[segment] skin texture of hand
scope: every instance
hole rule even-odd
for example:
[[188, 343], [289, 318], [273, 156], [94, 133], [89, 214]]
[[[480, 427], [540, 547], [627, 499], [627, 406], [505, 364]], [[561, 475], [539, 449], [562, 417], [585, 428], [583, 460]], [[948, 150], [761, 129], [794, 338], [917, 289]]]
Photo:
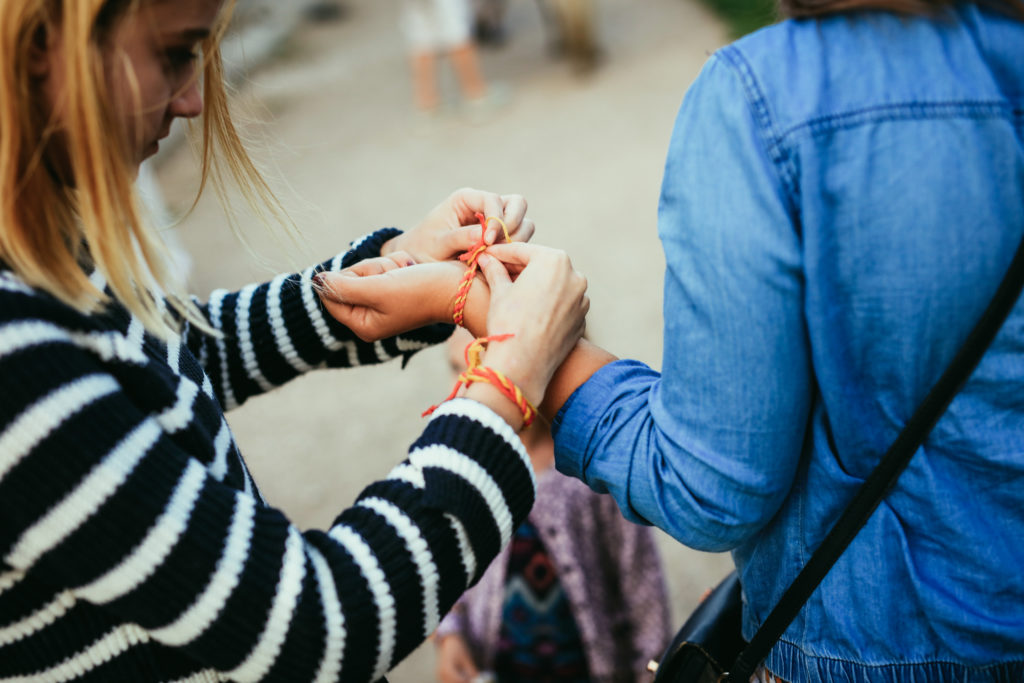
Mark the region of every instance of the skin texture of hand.
[[[490, 344], [484, 357], [484, 364], [503, 373], [517, 385], [532, 404], [538, 405], [553, 374], [583, 334], [589, 303], [586, 278], [574, 270], [566, 252], [542, 246], [514, 243], [491, 246], [480, 258], [480, 267], [487, 280], [490, 296], [487, 324], [487, 335], [512, 333], [513, 338]], [[515, 270], [522, 268], [513, 282], [505, 265]], [[475, 383], [467, 391], [467, 398], [474, 392]]]
[[[321, 300], [330, 315], [349, 328], [363, 341], [373, 341], [437, 322], [451, 322], [455, 296], [466, 266], [457, 260], [407, 266], [408, 257], [399, 254], [397, 263], [392, 257], [368, 259], [337, 273], [322, 273], [317, 276]], [[483, 333], [488, 302], [487, 285], [479, 275], [471, 287], [465, 310], [467, 327], [475, 332]]]
[[[465, 310], [465, 325], [474, 337], [512, 333], [512, 338], [488, 345], [483, 363], [507, 376], [544, 415], [550, 418], [553, 402], [545, 398], [545, 392], [554, 374], [558, 407], [575, 388], [612, 357], [596, 347], [580, 342], [589, 305], [586, 279], [574, 270], [565, 252], [541, 246], [515, 243], [492, 246], [479, 260], [480, 270], [471, 288]], [[405, 266], [406, 257], [369, 259], [338, 273], [322, 273], [317, 277], [321, 299], [330, 314], [364, 340], [371, 341], [432, 323], [451, 321], [456, 290], [467, 267], [458, 260]], [[489, 383], [475, 382], [466, 389], [464, 396], [487, 405], [517, 430], [523, 426], [523, 416], [514, 404]], [[555, 373], [571, 350], [570, 362]]]
[[437, 676], [440, 683], [471, 683], [479, 673], [470, 653], [467, 645], [462, 637], [457, 635], [449, 635], [444, 637], [439, 641], [437, 655]]
[[[503, 195], [467, 188], [463, 188], [454, 192], [444, 201], [432, 210], [422, 222], [411, 230], [393, 238], [382, 246], [381, 253], [387, 255], [396, 250], [406, 251], [419, 263], [448, 260], [457, 257], [474, 246], [480, 240], [480, 226], [475, 214], [479, 212], [488, 217], [494, 216], [503, 220], [513, 241], [527, 242], [536, 230], [533, 221], [525, 218], [527, 207], [526, 199], [519, 195]], [[499, 221], [489, 220], [484, 240], [490, 244], [505, 240]]]

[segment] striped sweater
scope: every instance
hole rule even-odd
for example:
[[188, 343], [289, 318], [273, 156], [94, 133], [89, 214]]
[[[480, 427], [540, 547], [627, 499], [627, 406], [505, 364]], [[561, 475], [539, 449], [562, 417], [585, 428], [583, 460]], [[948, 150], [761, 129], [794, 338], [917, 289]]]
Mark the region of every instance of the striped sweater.
[[[167, 344], [146, 333], [139, 322], [118, 306], [86, 317], [0, 270], [0, 681], [375, 681], [428, 636], [464, 589], [475, 582], [531, 506], [536, 485], [522, 444], [507, 424], [481, 404], [459, 398], [439, 408], [403, 462], [384, 480], [371, 484], [328, 530], [299, 532], [280, 511], [265, 505], [236, 448], [222, 412], [311, 368], [348, 366], [385, 361], [443, 339], [449, 328], [440, 326], [366, 344], [324, 313], [311, 286], [312, 269], [233, 293], [215, 292], [202, 310], [223, 337], [215, 338], [186, 327], [180, 341]], [[393, 232], [380, 230], [321, 267], [335, 270], [377, 253]]]

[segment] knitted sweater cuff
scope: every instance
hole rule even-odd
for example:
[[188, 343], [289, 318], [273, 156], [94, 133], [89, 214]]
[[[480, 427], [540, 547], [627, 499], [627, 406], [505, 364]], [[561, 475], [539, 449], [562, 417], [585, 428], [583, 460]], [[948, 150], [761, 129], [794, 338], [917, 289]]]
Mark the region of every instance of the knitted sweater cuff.
[[[382, 340], [379, 348], [389, 357], [402, 356], [403, 369], [415, 353], [445, 341], [449, 338], [454, 330], [454, 325], [445, 323], [436, 323], [400, 334], [392, 338]], [[380, 257], [383, 244], [404, 232], [396, 227], [386, 227], [367, 234], [353, 241], [349, 250], [321, 267], [328, 270], [339, 270], [350, 267], [366, 259]]]
[[353, 241], [349, 250], [343, 255], [340, 268], [347, 268], [365, 259], [379, 257], [384, 243], [397, 236], [402, 234], [403, 230], [393, 227], [387, 227], [365, 235]]
[[[425, 482], [424, 505], [453, 515], [461, 521], [478, 557], [494, 557], [511, 539], [512, 533], [526, 517], [535, 500], [536, 480], [528, 455], [519, 437], [505, 421], [484, 405], [468, 399], [458, 398], [444, 403], [436, 410], [423, 434], [410, 451], [412, 462], [422, 464]], [[478, 566], [471, 584], [478, 580], [487, 566]]]

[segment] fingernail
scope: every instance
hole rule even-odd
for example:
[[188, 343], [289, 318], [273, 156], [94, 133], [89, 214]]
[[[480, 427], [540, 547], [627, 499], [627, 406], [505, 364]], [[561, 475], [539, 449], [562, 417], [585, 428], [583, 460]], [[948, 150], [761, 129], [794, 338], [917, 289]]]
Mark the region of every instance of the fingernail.
[[336, 293], [331, 287], [328, 281], [327, 273], [319, 273], [312, 278], [313, 283], [318, 293], [321, 297], [337, 303], [343, 303], [342, 299]]

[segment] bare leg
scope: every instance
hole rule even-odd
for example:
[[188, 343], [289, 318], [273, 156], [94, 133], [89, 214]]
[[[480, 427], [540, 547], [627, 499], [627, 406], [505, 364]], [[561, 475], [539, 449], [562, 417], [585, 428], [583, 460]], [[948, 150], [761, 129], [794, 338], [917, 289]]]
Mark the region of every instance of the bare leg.
[[450, 54], [453, 66], [463, 94], [467, 99], [476, 100], [484, 96], [486, 92], [486, 86], [480, 68], [475, 47], [471, 42], [452, 49]]
[[436, 69], [436, 60], [434, 54], [427, 52], [415, 53], [411, 58], [414, 86], [414, 94], [416, 107], [423, 111], [430, 111], [437, 108], [440, 99], [438, 89]]

